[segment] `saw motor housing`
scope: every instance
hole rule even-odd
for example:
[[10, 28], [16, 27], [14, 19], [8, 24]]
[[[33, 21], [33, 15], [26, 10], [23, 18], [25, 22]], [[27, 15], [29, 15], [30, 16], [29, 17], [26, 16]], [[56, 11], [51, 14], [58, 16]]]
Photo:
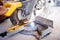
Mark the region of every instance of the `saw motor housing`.
[[17, 2], [11, 1], [12, 2], [8, 1], [4, 2], [6, 3], [1, 2], [3, 1], [1, 0], [0, 5], [0, 22], [8, 17], [10, 17], [17, 8], [22, 7], [22, 3], [21, 2]]

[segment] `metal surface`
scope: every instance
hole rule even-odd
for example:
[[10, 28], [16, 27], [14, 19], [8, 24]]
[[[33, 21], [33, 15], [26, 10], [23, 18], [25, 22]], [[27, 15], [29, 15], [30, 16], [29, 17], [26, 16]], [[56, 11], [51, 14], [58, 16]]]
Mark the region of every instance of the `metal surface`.
[[34, 19], [38, 22], [36, 23], [40, 23], [53, 28], [53, 21], [51, 20], [49, 20], [45, 18], [38, 16]]
[[[33, 8], [34, 8], [37, 3], [38, 0], [24, 0], [26, 1], [22, 1], [23, 7], [22, 5], [21, 12], [22, 10], [21, 15], [20, 17], [22, 17], [18, 19], [22, 20], [20, 19], [23, 18], [21, 19], [25, 19], [25, 17], [28, 21], [31, 17]], [[18, 13], [20, 12], [19, 10]], [[19, 14], [18, 16], [19, 17]], [[29, 17], [29, 15], [30, 15], [30, 16]]]
[[10, 19], [11, 19], [12, 24], [16, 25], [19, 24], [19, 25], [24, 23], [25, 21], [29, 21], [31, 17], [33, 8], [34, 8], [37, 3], [38, 0], [33, 0], [25, 1], [27, 0], [24, 1], [22, 0], [22, 4], [23, 4], [21, 8], [17, 8], [17, 10], [15, 10], [15, 11], [11, 17]]
[[[47, 24], [44, 25], [43, 23], [42, 24], [37, 22], [39, 22], [39, 20], [36, 20], [30, 23], [29, 23], [27, 25], [23, 26], [23, 28], [19, 28], [19, 29], [15, 30], [14, 31], [10, 32], [7, 30], [9, 28], [9, 26], [6, 29], [0, 33], [0, 38], [3, 39], [3, 40], [13, 36], [17, 34], [17, 33], [20, 33], [25, 35], [31, 35], [31, 36], [34, 36], [38, 40], [40, 39], [40, 36], [42, 38], [49, 34], [49, 33], [51, 33], [51, 31], [48, 31], [52, 29], [49, 29], [49, 26]], [[4, 36], [1, 36], [1, 33], [3, 33], [4, 34]], [[38, 17], [38, 19], [41, 17]], [[47, 21], [48, 22], [51, 20]], [[9, 24], [10, 26], [12, 26]], [[6, 35], [5, 33], [7, 33]], [[46, 30], [48, 30], [46, 31]], [[47, 19], [46, 19], [47, 20]], [[44, 20], [43, 20], [44, 21]], [[52, 23], [52, 22], [51, 22]], [[46, 26], [47, 25], [47, 26]], [[51, 25], [52, 26], [52, 25]], [[51, 27], [50, 27], [51, 28]], [[3, 32], [4, 32], [4, 33]]]
[[35, 9], [38, 10], [42, 9], [46, 4], [46, 0], [39, 0], [35, 6]]

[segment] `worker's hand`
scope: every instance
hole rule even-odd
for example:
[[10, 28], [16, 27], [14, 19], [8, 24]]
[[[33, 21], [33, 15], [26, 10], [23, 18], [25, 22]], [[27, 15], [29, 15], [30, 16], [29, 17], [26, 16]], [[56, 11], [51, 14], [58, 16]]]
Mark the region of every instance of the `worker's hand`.
[[5, 7], [1, 6], [0, 7], [0, 21], [4, 20], [6, 17], [3, 15], [6, 13], [7, 9]]
[[0, 15], [2, 15], [6, 13], [7, 10], [8, 9], [2, 6], [0, 6]]

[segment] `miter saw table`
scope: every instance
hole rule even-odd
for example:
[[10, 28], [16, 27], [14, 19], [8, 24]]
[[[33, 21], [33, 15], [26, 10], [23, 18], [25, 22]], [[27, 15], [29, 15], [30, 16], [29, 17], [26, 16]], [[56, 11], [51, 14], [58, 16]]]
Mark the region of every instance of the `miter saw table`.
[[[4, 40], [17, 34], [17, 33], [21, 33], [21, 34], [33, 36], [38, 40], [39, 40], [45, 37], [51, 33], [52, 31], [53, 25], [53, 21], [49, 20], [39, 16], [37, 16], [33, 22], [30, 22], [20, 26], [18, 25], [16, 25], [14, 26], [19, 28], [18, 30], [16, 27], [16, 31], [14, 28], [12, 31], [12, 28], [9, 32], [9, 30], [5, 30], [4, 32], [0, 33], [0, 39], [3, 40]], [[22, 26], [24, 27], [21, 27]], [[9, 26], [9, 28], [10, 28], [10, 27]]]

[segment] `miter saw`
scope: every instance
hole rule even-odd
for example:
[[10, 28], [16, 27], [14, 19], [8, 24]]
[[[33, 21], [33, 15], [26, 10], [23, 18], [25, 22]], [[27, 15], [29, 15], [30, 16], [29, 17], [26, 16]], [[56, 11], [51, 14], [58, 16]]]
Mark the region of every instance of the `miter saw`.
[[[14, 26], [8, 28], [5, 32], [2, 33], [0, 33], [0, 37], [2, 37], [4, 39], [4, 38], [8, 38], [9, 36], [16, 34], [16, 33], [28, 34], [28, 35], [33, 35], [33, 36], [36, 36], [36, 35], [33, 35], [33, 33], [30, 33], [31, 31], [37, 31], [38, 30], [40, 36], [42, 33], [41, 32], [43, 32], [43, 31], [41, 31], [41, 29], [39, 29], [39, 30], [37, 29], [38, 27], [36, 27], [36, 25], [40, 25], [39, 28], [40, 28], [40, 26], [41, 26], [42, 29], [47, 29], [48, 28], [48, 26], [52, 26], [53, 25], [53, 22], [49, 20], [40, 17], [38, 17], [38, 19], [33, 21], [33, 22], [29, 22], [30, 19], [32, 14], [31, 12], [32, 12], [33, 8], [35, 8], [37, 4], [40, 0], [18, 0], [18, 1], [6, 1], [3, 3], [3, 1], [2, 0], [0, 0], [1, 3], [1, 7], [0, 8], [2, 10], [0, 11], [0, 22], [4, 21], [5, 19], [10, 18], [11, 22]], [[45, 33], [43, 34], [42, 39], [45, 35], [51, 32], [46, 33], [46, 34]], [[39, 37], [35, 37], [39, 39]], [[48, 24], [45, 24], [45, 22]], [[42, 20], [44, 20], [42, 21]], [[45, 21], [43, 22], [43, 21]], [[47, 21], [49, 21], [47, 22]], [[31, 25], [31, 24], [33, 24]], [[47, 27], [45, 28], [45, 27]], [[29, 32], [27, 33], [27, 32]], [[40, 18], [41, 18], [41, 19]], [[40, 20], [41, 20], [41, 21]], [[47, 21], [46, 21], [47, 20]], [[49, 23], [49, 24], [48, 23]], [[35, 27], [36, 27], [36, 28]], [[25, 32], [26, 31], [26, 32]]]

